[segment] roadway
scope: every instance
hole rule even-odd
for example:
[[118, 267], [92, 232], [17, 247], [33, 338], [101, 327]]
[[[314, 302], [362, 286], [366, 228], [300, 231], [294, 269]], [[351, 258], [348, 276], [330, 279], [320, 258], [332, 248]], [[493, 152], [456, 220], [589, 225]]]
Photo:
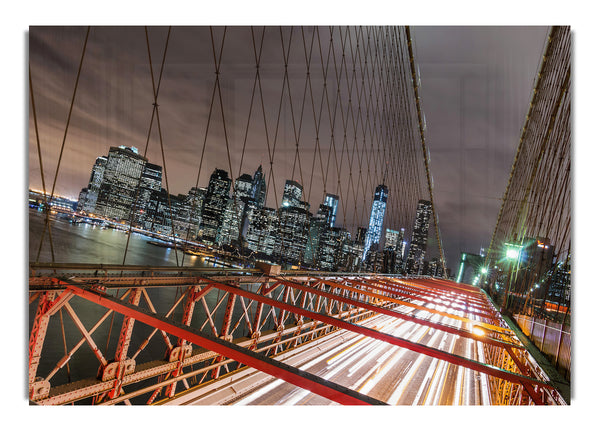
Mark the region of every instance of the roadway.
[[[489, 404], [487, 377], [478, 372], [361, 335], [342, 330], [329, 335], [306, 346], [275, 358], [326, 379], [393, 405], [476, 405]], [[337, 403], [250, 368], [241, 373], [236, 373], [199, 391], [192, 391], [170, 401], [166, 404], [289, 405], [332, 405]], [[377, 330], [484, 363], [481, 343], [473, 340], [388, 316], [379, 315], [361, 323]], [[447, 317], [403, 305], [395, 308], [398, 312], [412, 313], [421, 318], [465, 329], [467, 324]], [[445, 311], [445, 306], [438, 305], [438, 311]]]

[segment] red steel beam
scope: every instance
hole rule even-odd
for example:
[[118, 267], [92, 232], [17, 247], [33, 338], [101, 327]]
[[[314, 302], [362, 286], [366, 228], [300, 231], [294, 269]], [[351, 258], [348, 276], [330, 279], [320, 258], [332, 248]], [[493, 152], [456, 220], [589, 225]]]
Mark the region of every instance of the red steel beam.
[[[456, 302], [475, 309], [487, 312], [491, 311], [487, 307], [487, 302], [465, 298], [463, 294], [447, 291], [427, 285], [423, 285], [415, 286], [411, 284], [409, 285], [395, 280], [391, 278], [377, 278], [372, 280], [383, 284], [389, 288], [400, 290], [402, 292], [406, 292], [421, 295], [428, 298], [438, 298], [447, 301]], [[400, 292], [395, 291], [394, 293], [399, 294]]]
[[449, 318], [462, 321], [466, 323], [472, 323], [474, 322], [478, 325], [489, 330], [504, 333], [510, 333], [510, 329], [505, 328], [479, 321], [474, 321], [471, 319], [450, 313], [440, 311], [420, 305], [390, 297], [384, 295], [380, 295], [372, 292], [369, 292], [329, 280], [325, 280], [313, 277], [313, 279], [333, 286], [365, 295], [371, 296], [401, 305], [405, 305], [417, 309], [426, 311], [434, 314], [438, 314]]
[[328, 324], [379, 340], [442, 360], [515, 383], [521, 384], [526, 388], [531, 385], [554, 390], [555, 388], [549, 384], [538, 380], [502, 369], [498, 367], [489, 365], [424, 345], [387, 334], [333, 317], [303, 309], [299, 307], [281, 302], [271, 298], [263, 297], [255, 293], [209, 279], [204, 278], [205, 282], [214, 284], [217, 288], [227, 292], [234, 292], [241, 296], [261, 302], [279, 308], [283, 308], [294, 313]]
[[455, 284], [447, 284], [442, 285], [434, 283], [433, 280], [427, 279], [398, 279], [393, 282], [409, 288], [416, 289], [425, 289], [432, 290], [441, 295], [448, 295], [459, 298], [463, 301], [467, 302], [472, 305], [477, 304], [482, 307], [486, 307], [488, 304], [481, 292], [479, 292], [472, 290], [466, 290]]
[[[280, 283], [299, 289], [307, 293], [313, 293], [331, 299], [381, 314], [412, 322], [478, 341], [503, 348], [515, 348], [525, 350], [524, 346], [517, 345], [493, 338], [478, 336], [468, 331], [440, 323], [433, 322], [393, 310], [345, 297], [329, 292], [308, 287], [298, 283], [285, 280]], [[384, 296], [370, 293], [364, 293], [367, 295], [372, 295], [380, 299], [386, 298], [391, 299]], [[474, 324], [480, 323], [473, 320]], [[323, 281], [327, 284], [329, 282]]]
[[476, 300], [479, 300], [485, 303], [485, 296], [478, 287], [473, 286], [462, 283], [457, 283], [453, 281], [435, 279], [423, 278], [424, 279], [406, 280], [409, 282], [428, 286], [435, 287], [440, 289], [457, 293], [469, 296]]
[[[408, 298], [425, 301], [430, 304], [439, 305], [433, 301], [434, 295], [430, 292], [422, 295], [418, 293], [413, 293], [399, 292], [395, 290], [389, 286], [383, 286], [365, 282], [367, 281], [353, 279], [343, 278], [344, 281], [354, 284], [362, 285], [367, 287], [371, 289], [374, 289], [392, 294], [399, 295]], [[489, 314], [485, 314], [475, 311], [471, 311], [470, 313], [477, 316], [485, 318], [490, 318]], [[450, 305], [443, 305], [447, 308], [454, 310], [460, 310], [455, 307]], [[380, 281], [374, 281], [377, 283], [383, 283]], [[418, 289], [422, 291], [425, 289]]]
[[56, 295], [56, 292], [51, 291], [43, 293], [39, 300], [36, 314], [30, 336], [29, 345], [29, 383], [30, 385], [34, 383], [38, 368], [42, 349], [44, 342], [50, 316], [47, 312], [49, 310]]
[[407, 289], [419, 292], [427, 292], [428, 295], [434, 295], [440, 298], [447, 298], [450, 300], [465, 304], [471, 307], [487, 310], [487, 302], [478, 296], [474, 296], [459, 289], [451, 290], [428, 284], [421, 279], [417, 280], [410, 279], [406, 280], [400, 280], [391, 278], [384, 281], [387, 283], [394, 285], [401, 289]]
[[[56, 280], [62, 285], [78, 296], [149, 325], [160, 329], [198, 345], [281, 379], [338, 403], [349, 405], [385, 405], [381, 401], [365, 395], [283, 363], [238, 346], [232, 343], [207, 334], [203, 334], [198, 331], [146, 311], [110, 296], [100, 294], [70, 282]], [[226, 286], [230, 289], [230, 293], [247, 293], [240, 289], [220, 283], [214, 283], [219, 288]]]

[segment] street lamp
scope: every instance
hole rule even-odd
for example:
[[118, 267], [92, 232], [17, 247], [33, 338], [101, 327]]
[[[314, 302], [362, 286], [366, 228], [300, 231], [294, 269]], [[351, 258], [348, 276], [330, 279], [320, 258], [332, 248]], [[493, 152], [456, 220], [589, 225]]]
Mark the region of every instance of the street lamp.
[[505, 243], [506, 247], [507, 245], [506, 252], [506, 258], [509, 260], [514, 261], [518, 261], [520, 258], [521, 253], [522, 245], [516, 244]]

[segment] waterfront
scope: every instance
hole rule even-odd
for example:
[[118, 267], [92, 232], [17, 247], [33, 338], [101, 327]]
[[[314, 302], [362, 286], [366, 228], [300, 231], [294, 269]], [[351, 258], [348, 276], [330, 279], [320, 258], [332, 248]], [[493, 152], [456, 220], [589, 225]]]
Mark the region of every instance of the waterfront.
[[[184, 255], [181, 250], [165, 247], [157, 247], [147, 243], [156, 239], [132, 231], [127, 251], [126, 259], [123, 263], [128, 231], [101, 227], [85, 223], [70, 223], [67, 219], [54, 216], [51, 220], [51, 228], [55, 262], [77, 263], [112, 264], [123, 264], [153, 266], [173, 266], [180, 265], [204, 267], [209, 266], [204, 260], [196, 256]], [[45, 220], [43, 213], [30, 208], [29, 213], [29, 261], [35, 263]], [[48, 233], [46, 232], [38, 262], [51, 262], [52, 259]]]

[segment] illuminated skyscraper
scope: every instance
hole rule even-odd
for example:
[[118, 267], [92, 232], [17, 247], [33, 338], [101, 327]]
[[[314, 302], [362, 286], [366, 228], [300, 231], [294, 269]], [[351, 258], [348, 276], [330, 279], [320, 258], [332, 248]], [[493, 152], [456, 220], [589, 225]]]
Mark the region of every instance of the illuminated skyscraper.
[[151, 163], [146, 163], [142, 172], [139, 189], [137, 193], [136, 202], [133, 214], [133, 223], [139, 227], [143, 227], [146, 223], [147, 214], [153, 192], [160, 192], [162, 187], [162, 167]]
[[430, 216], [431, 218], [432, 208], [431, 202], [424, 200], [419, 200], [412, 234], [412, 239], [410, 245], [406, 263], [406, 272], [409, 274], [421, 274], [423, 267], [427, 244]]
[[326, 228], [323, 232], [320, 239], [317, 255], [318, 266], [321, 270], [328, 271], [335, 271], [337, 270], [339, 258], [343, 251], [343, 240], [347, 237], [345, 228]]
[[355, 242], [359, 244], [364, 248], [364, 247], [366, 236], [367, 229], [364, 227], [357, 227]]
[[387, 249], [389, 248], [393, 250], [393, 251], [397, 251], [398, 243], [400, 232], [392, 229], [386, 229], [385, 241], [384, 248]]
[[202, 239], [212, 244], [215, 242], [218, 233], [222, 226], [223, 218], [229, 197], [229, 192], [231, 184], [231, 180], [226, 171], [219, 169], [215, 169], [210, 178], [209, 183], [202, 207], [200, 229]]
[[340, 198], [336, 195], [331, 194], [327, 193], [324, 201], [324, 205], [330, 206], [331, 210], [331, 214], [329, 222], [329, 227], [334, 227], [339, 199]]
[[258, 208], [253, 202], [248, 211], [248, 229], [246, 239], [250, 250], [261, 255], [261, 257], [270, 257], [274, 252], [276, 241], [277, 243], [279, 221], [276, 209], [265, 207]]
[[304, 262], [309, 265], [317, 265], [317, 253], [322, 234], [329, 226], [329, 222], [331, 214], [331, 207], [321, 203], [319, 210], [315, 216], [310, 217], [308, 234], [306, 247], [304, 252], [303, 259]]
[[235, 181], [233, 197], [229, 198], [226, 207], [223, 217], [223, 223], [216, 240], [217, 244], [235, 244], [240, 242], [246, 213], [246, 204], [251, 198], [253, 180], [251, 176], [247, 174], [243, 174]]
[[99, 191], [102, 183], [107, 162], [107, 156], [99, 156], [96, 160], [92, 170], [89, 183], [87, 188], [83, 189], [80, 198], [78, 205], [78, 210], [93, 213], [95, 209]]
[[118, 146], [120, 147], [111, 147], [109, 151], [102, 181], [99, 189], [95, 212], [106, 217], [114, 218], [124, 220], [129, 220], [132, 205], [136, 196], [140, 182], [140, 178], [147, 162], [146, 158], [140, 155], [135, 147]]
[[365, 241], [365, 247], [363, 253], [363, 260], [365, 259], [368, 252], [373, 244], [378, 244], [381, 236], [388, 194], [388, 188], [382, 184], [376, 187], [368, 228]]
[[286, 180], [284, 188], [282, 200], [281, 207], [291, 207], [302, 208], [302, 194], [303, 188], [300, 184], [295, 181], [291, 180]]
[[252, 198], [259, 208], [261, 208], [265, 205], [266, 191], [266, 186], [264, 174], [262, 171], [262, 165], [260, 165], [256, 171], [252, 180], [251, 193]]
[[274, 252], [284, 262], [292, 264], [298, 264], [303, 257], [308, 238], [310, 213], [304, 209], [294, 206], [287, 207], [283, 205], [278, 211], [279, 222], [278, 229], [278, 239]]
[[186, 233], [186, 239], [196, 239], [198, 232], [200, 222], [201, 218], [201, 212], [204, 199], [206, 192], [206, 188], [200, 188], [192, 187], [187, 195], [186, 201], [189, 206], [190, 214], [189, 212], [191, 227], [190, 232]]

